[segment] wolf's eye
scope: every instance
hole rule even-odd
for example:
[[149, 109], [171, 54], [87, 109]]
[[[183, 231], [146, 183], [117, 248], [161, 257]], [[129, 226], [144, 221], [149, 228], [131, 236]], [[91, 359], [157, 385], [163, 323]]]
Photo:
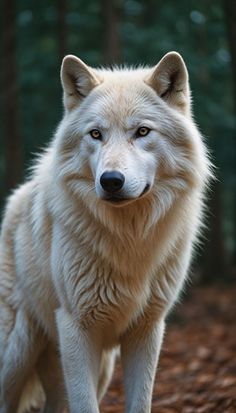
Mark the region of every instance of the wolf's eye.
[[94, 129], [89, 132], [92, 138], [97, 140], [101, 140], [102, 139], [102, 135], [100, 131], [96, 129]]
[[147, 136], [149, 134], [150, 130], [148, 127], [145, 127], [143, 126], [139, 128], [136, 133], [136, 138], [141, 137]]

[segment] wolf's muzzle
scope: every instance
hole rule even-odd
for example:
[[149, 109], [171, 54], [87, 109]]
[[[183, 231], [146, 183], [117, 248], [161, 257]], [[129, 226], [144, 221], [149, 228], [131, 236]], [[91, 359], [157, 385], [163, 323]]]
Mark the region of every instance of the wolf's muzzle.
[[121, 190], [124, 184], [125, 180], [125, 176], [121, 173], [117, 171], [113, 170], [115, 171], [107, 171], [102, 174], [100, 178], [100, 183], [104, 191], [111, 193], [117, 192], [117, 191]]

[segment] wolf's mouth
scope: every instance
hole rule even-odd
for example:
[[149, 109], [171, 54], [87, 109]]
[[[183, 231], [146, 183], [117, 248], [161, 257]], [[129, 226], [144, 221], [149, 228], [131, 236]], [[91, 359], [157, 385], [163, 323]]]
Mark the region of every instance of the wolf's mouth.
[[118, 194], [109, 196], [110, 197], [105, 197], [103, 200], [111, 203], [114, 204], [120, 205], [128, 203], [136, 200], [142, 197], [150, 188], [150, 184], [146, 184], [145, 188], [144, 189], [140, 195], [136, 198], [125, 198]]
[[124, 198], [112, 197], [108, 197], [110, 198], [105, 198], [104, 200], [115, 204], [119, 204], [126, 203], [126, 202], [132, 200], [129, 198]]
[[147, 191], [148, 193], [148, 191], [150, 188], [150, 184], [146, 184], [146, 185], [143, 191], [140, 195], [139, 198], [145, 194]]

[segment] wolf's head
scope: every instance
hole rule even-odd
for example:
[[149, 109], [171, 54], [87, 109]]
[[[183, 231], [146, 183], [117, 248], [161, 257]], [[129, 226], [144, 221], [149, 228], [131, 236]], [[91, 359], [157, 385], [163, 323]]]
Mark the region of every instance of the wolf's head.
[[112, 70], [92, 69], [75, 56], [67, 56], [63, 61], [61, 74], [64, 96], [65, 115], [58, 132], [57, 146], [60, 164], [60, 175], [70, 192], [88, 202], [94, 201], [101, 202], [109, 207], [118, 206], [123, 208], [134, 201], [139, 204], [144, 199], [158, 198], [161, 203], [168, 207], [177, 195], [189, 189], [204, 183], [208, 169], [204, 146], [200, 136], [191, 118], [188, 74], [183, 60], [179, 54], [172, 52], [164, 56], [162, 60], [153, 68], [122, 69], [116, 68]]

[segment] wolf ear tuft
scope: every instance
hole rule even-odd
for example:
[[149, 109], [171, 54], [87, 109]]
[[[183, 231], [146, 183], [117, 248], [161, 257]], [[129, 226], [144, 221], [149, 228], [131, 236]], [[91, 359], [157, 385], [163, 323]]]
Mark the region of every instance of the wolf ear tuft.
[[67, 55], [63, 60], [61, 70], [61, 80], [63, 88], [64, 94], [64, 104], [65, 108], [69, 111], [79, 104], [80, 101], [89, 94], [92, 89], [100, 84], [101, 82], [94, 70], [89, 67], [81, 60], [75, 56], [71, 55]]
[[190, 96], [188, 78], [188, 73], [184, 62], [181, 56], [176, 52], [170, 52], [165, 55], [157, 65], [152, 69], [152, 73], [145, 79], [145, 82], [154, 89], [161, 98], [166, 101], [169, 105], [174, 107], [184, 113], [188, 113], [190, 109]]

